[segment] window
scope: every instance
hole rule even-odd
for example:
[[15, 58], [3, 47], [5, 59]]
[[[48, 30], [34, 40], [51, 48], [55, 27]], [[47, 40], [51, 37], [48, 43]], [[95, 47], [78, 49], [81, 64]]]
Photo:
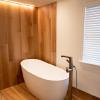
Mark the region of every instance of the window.
[[83, 62], [91, 64], [99, 65], [100, 67], [100, 5], [96, 5], [94, 6], [86, 7], [85, 10], [84, 26], [84, 35], [83, 50]]

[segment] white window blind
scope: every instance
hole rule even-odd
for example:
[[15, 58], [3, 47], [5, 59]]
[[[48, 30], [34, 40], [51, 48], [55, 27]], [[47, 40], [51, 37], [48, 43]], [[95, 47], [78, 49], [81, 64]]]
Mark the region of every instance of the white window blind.
[[100, 67], [100, 5], [96, 5], [94, 6], [86, 7], [85, 11], [84, 26], [84, 40], [83, 44], [84, 42], [83, 47], [83, 62], [85, 62], [91, 64], [99, 65]]

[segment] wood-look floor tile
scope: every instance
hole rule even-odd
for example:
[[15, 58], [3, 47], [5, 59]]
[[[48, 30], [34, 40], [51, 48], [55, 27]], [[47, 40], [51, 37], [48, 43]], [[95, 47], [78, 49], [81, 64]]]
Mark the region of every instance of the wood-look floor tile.
[[35, 97], [31, 94], [30, 94], [25, 86], [25, 84], [19, 84], [21, 85], [16, 85], [16, 86], [5, 89], [1, 91], [1, 99], [4, 100], [37, 100], [36, 97]]
[[[0, 100], [39, 100], [29, 92], [26, 87], [24, 83], [21, 83], [21, 84], [8, 88], [0, 91]], [[72, 94], [73, 98], [72, 96], [73, 99], [71, 100], [100, 100], [100, 99], [90, 95], [80, 90], [73, 88], [73, 93]]]

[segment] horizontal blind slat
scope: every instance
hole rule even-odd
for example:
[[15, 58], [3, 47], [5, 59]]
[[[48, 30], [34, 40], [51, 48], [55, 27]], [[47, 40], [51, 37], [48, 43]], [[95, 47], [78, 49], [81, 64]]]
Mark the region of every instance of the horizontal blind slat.
[[96, 5], [91, 7], [86, 7], [85, 11], [84, 26], [84, 37], [83, 52], [83, 61], [85, 61], [89, 63], [94, 63], [92, 64], [100, 65], [100, 5]]

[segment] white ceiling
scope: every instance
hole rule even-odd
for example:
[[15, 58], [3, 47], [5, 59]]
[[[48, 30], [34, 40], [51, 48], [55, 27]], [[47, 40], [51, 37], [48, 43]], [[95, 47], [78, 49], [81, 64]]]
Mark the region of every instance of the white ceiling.
[[58, 0], [8, 0], [10, 1], [14, 1], [23, 3], [32, 4], [36, 6], [37, 7], [38, 7], [48, 4], [52, 3]]

